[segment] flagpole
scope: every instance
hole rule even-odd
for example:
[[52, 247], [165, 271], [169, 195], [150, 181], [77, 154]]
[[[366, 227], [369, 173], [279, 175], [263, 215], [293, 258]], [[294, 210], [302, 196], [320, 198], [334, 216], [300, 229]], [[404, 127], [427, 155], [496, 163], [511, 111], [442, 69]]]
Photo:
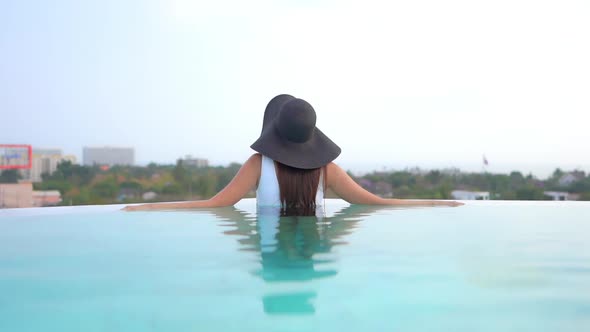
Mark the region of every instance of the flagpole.
[[484, 153], [482, 156], [482, 173], [487, 173], [487, 167], [489, 164], [489, 163]]

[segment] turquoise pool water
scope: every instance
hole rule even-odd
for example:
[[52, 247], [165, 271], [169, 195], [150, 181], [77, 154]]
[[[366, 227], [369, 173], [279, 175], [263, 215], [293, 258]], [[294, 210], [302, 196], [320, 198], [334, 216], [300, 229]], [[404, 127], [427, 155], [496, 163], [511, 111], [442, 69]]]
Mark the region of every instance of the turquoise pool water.
[[472, 202], [460, 208], [397, 209], [351, 206], [339, 200], [328, 200], [324, 218], [278, 218], [269, 211], [256, 211], [254, 200], [244, 200], [234, 208], [176, 212], [121, 212], [118, 206], [0, 210], [0, 331], [386, 331], [590, 331], [590, 204], [579, 202]]

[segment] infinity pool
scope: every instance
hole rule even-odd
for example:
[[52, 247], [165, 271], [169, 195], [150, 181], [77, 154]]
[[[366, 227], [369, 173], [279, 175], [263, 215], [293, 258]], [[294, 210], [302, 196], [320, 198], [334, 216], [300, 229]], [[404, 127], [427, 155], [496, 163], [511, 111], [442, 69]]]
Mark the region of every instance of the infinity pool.
[[400, 209], [351, 206], [340, 200], [328, 200], [322, 216], [278, 218], [273, 211], [256, 211], [255, 200], [244, 200], [233, 208], [171, 212], [121, 212], [119, 206], [76, 207], [0, 210], [0, 331], [168, 331], [586, 331], [590, 330], [590, 202], [471, 202], [459, 208], [426, 208]]

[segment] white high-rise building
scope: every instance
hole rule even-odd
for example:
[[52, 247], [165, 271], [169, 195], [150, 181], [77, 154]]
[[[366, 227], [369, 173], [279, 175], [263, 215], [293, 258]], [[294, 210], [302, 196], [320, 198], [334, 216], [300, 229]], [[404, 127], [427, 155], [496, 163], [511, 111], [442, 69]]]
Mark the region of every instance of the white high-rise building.
[[117, 165], [134, 165], [134, 148], [122, 147], [110, 147], [107, 146], [103, 147], [83, 147], [83, 165], [89, 166], [96, 165], [106, 165], [110, 166]]
[[59, 149], [42, 149], [34, 148], [32, 152], [32, 158], [31, 169], [21, 169], [22, 181], [41, 182], [43, 174], [48, 174], [50, 175], [57, 170], [58, 164], [64, 161], [69, 161], [75, 164], [76, 162], [76, 157], [72, 155], [62, 155], [62, 151]]
[[200, 168], [208, 167], [209, 163], [207, 159], [201, 158], [195, 158], [191, 155], [186, 155], [184, 159], [183, 160], [183, 165], [186, 166], [190, 166]]

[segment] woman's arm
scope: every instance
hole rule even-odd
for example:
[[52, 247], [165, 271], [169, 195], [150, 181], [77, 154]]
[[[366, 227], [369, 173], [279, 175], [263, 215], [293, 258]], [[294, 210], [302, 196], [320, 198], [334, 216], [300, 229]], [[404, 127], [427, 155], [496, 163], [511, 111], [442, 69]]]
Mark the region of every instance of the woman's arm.
[[463, 205], [463, 203], [452, 201], [420, 200], [394, 199], [384, 199], [369, 192], [356, 183], [343, 169], [334, 163], [330, 163], [327, 167], [328, 178], [328, 187], [334, 191], [339, 196], [351, 204], [378, 205], [416, 206], [456, 206]]
[[150, 210], [177, 209], [192, 208], [204, 208], [229, 206], [233, 205], [246, 195], [249, 191], [255, 187], [260, 176], [261, 154], [255, 154], [250, 157], [240, 169], [236, 175], [226, 187], [213, 197], [207, 200], [181, 202], [173, 203], [152, 203], [126, 207], [123, 209], [127, 211]]

